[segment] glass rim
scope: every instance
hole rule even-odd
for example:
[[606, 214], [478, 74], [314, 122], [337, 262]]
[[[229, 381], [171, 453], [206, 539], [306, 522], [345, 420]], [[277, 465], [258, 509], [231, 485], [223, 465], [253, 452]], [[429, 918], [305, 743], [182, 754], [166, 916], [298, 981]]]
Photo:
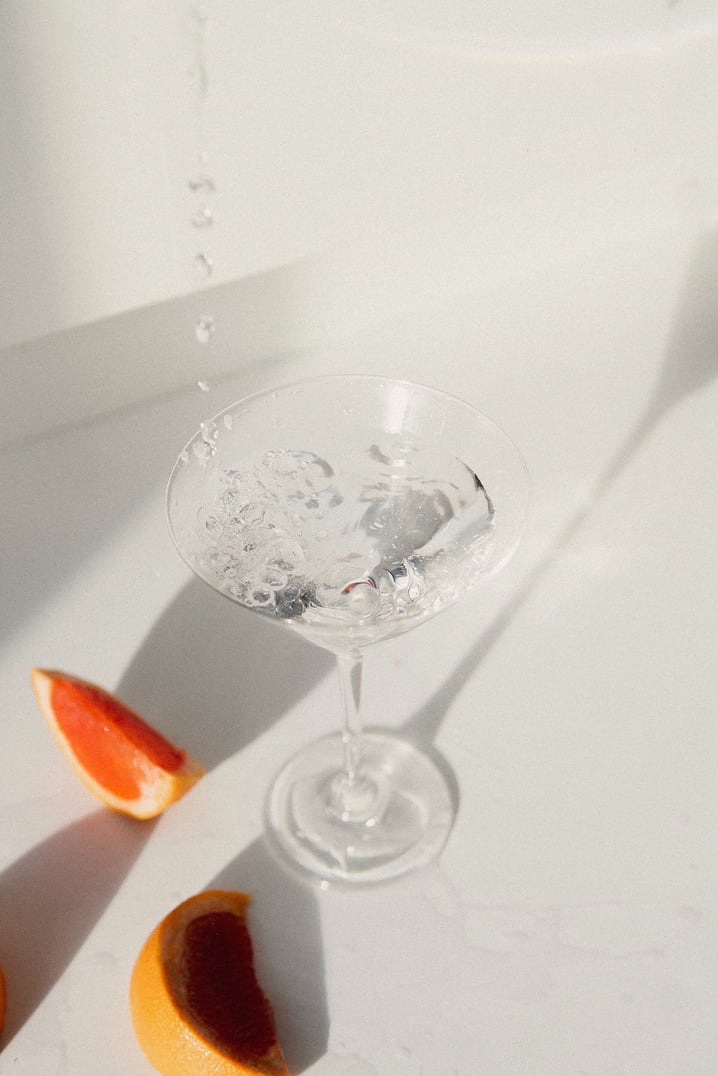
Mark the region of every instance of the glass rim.
[[[521, 463], [527, 482], [529, 481], [529, 473], [525, 458], [512, 436], [497, 422], [479, 407], [456, 395], [436, 386], [404, 378], [373, 374], [353, 374], [332, 373], [314, 375], [283, 382], [260, 389], [237, 398], [204, 420], [205, 424], [216, 423], [234, 408], [245, 406], [276, 393], [283, 393], [322, 383], [357, 382], [368, 384], [385, 384], [430, 394], [477, 416], [509, 442]], [[199, 426], [180, 450], [170, 471], [167, 487], [168, 492], [175, 472], [182, 461], [183, 456], [201, 435], [202, 421]]]

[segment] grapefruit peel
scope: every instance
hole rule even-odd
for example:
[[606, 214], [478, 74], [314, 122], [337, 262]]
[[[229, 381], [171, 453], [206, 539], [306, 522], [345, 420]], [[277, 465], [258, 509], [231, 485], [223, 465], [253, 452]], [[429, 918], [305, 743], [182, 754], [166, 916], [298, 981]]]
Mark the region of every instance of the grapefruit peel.
[[84, 785], [108, 808], [139, 819], [154, 818], [179, 799], [202, 777], [205, 771], [201, 765], [173, 744], [141, 717], [110, 693], [92, 683], [59, 671], [34, 668], [31, 672], [31, 681], [39, 707], [60, 749]]
[[252, 897], [245, 893], [222, 890], [208, 890], [183, 901], [157, 925], [145, 942], [135, 962], [130, 981], [130, 1010], [136, 1038], [148, 1060], [164, 1076], [291, 1076], [276, 1035], [272, 1008], [256, 979], [251, 939], [246, 924], [246, 909]]

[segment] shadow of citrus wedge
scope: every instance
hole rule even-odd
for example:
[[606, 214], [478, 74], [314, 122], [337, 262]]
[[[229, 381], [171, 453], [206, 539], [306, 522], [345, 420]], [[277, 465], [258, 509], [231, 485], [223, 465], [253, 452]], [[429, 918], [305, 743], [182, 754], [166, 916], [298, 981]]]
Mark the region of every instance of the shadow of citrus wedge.
[[272, 1009], [257, 980], [247, 917], [251, 896], [239, 891], [211, 890], [196, 894], [175, 907], [152, 931], [137, 957], [130, 981], [130, 1003], [133, 1025], [139, 1043], [151, 1064], [165, 1076], [182, 1076], [190, 1072], [197, 1076], [290, 1076], [276, 1034]]
[[3, 933], [0, 959], [4, 968], [7, 991], [6, 1023], [1, 1046], [5, 1048], [62, 975], [119, 889], [154, 828], [155, 822], [139, 823], [114, 812], [100, 809], [69, 825], [35, 846], [0, 875], [0, 922], [9, 926]]

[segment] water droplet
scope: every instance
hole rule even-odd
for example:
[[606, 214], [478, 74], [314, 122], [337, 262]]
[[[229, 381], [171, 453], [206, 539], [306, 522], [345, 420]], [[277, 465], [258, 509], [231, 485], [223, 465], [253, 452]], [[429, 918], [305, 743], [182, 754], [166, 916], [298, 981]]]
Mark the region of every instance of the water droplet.
[[210, 392], [210, 384], [205, 380], [201, 379], [197, 381], [198, 388], [203, 392]]
[[194, 260], [194, 267], [196, 275], [201, 279], [207, 279], [212, 276], [213, 268], [213, 261], [211, 257], [204, 253], [198, 253]]
[[213, 317], [209, 315], [200, 315], [196, 323], [195, 330], [196, 337], [199, 342], [205, 344], [209, 342], [215, 330], [215, 322]]
[[223, 420], [224, 425], [227, 430], [230, 431], [232, 430], [234, 421], [234, 416], [229, 413], [224, 415]]
[[188, 180], [189, 189], [194, 192], [214, 193], [216, 189], [214, 181], [211, 176], [203, 173], [197, 173]]
[[213, 224], [214, 220], [212, 209], [207, 206], [203, 206], [199, 210], [192, 218], [192, 223], [195, 228], [205, 228], [209, 227]]
[[193, 449], [198, 458], [205, 459], [215, 454], [217, 446], [218, 428], [212, 421], [200, 423], [200, 439], [194, 443]]
[[263, 578], [268, 588], [276, 591], [286, 587], [288, 581], [288, 577], [286, 573], [278, 571], [268, 571]]
[[216, 447], [203, 441], [195, 441], [192, 446], [193, 454], [201, 461], [207, 461], [213, 453]]

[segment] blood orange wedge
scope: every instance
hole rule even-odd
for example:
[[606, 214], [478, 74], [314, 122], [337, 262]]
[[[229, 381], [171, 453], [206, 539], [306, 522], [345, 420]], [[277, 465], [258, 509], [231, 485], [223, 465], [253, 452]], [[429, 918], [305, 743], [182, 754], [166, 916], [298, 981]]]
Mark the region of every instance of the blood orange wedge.
[[31, 675], [33, 687], [41, 710], [62, 750], [84, 784], [108, 807], [143, 820], [156, 816], [187, 792], [204, 773], [202, 766], [175, 746], [142, 718], [105, 690], [79, 678], [56, 671], [33, 669]]
[[148, 937], [135, 963], [130, 984], [130, 1009], [137, 1039], [149, 1061], [165, 1076], [290, 1076], [283, 1054], [277, 1041], [272, 1010], [256, 979], [252, 944], [246, 921], [249, 894], [211, 889], [189, 898], [167, 915]]

